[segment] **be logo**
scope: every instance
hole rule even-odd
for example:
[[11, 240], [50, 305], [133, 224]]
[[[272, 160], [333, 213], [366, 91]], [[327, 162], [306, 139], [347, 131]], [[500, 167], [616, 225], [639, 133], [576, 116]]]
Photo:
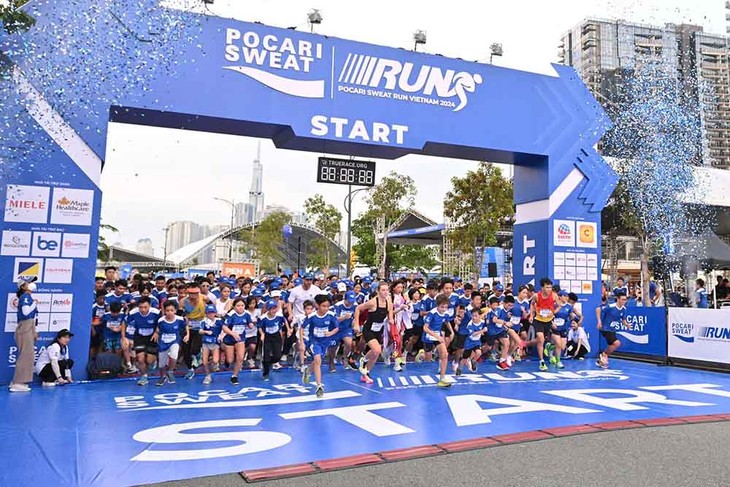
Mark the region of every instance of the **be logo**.
[[38, 232], [34, 232], [33, 236], [32, 255], [42, 257], [59, 257], [61, 248], [61, 233]]

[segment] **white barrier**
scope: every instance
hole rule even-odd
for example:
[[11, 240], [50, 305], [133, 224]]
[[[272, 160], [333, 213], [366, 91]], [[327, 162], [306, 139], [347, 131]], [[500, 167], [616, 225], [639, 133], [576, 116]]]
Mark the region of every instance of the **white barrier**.
[[730, 364], [730, 309], [669, 308], [668, 337], [668, 350], [670, 358], [676, 358]]

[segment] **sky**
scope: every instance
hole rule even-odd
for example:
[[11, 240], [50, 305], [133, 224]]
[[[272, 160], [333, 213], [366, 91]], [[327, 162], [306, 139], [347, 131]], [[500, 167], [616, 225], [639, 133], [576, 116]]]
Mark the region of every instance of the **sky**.
[[[215, 15], [283, 27], [297, 26], [299, 30], [307, 30], [306, 15], [310, 8], [320, 8], [324, 19], [316, 33], [371, 43], [411, 49], [413, 32], [419, 28], [428, 34], [425, 52], [485, 62], [492, 42], [502, 42], [505, 55], [494, 60], [497, 65], [552, 75], [551, 63], [557, 60], [557, 46], [562, 35], [585, 17], [618, 18], [646, 24], [695, 23], [714, 33], [725, 32], [725, 0], [649, 0], [640, 2], [623, 0], [515, 0], [508, 2], [485, 0], [443, 2], [430, 0], [369, 1], [315, 0], [304, 2], [300, 0], [216, 0], [209, 10]], [[133, 250], [139, 238], [151, 238], [157, 255], [162, 255], [165, 225], [174, 221], [189, 220], [208, 225], [229, 224], [230, 207], [212, 198], [217, 197], [241, 202], [247, 200], [258, 139], [110, 123], [106, 163], [102, 176], [102, 222], [119, 228], [119, 233], [105, 235], [110, 240]], [[316, 183], [316, 163], [321, 154], [277, 149], [270, 140], [261, 140], [261, 158], [264, 168], [263, 188], [266, 204], [282, 205], [299, 212], [308, 196], [319, 193], [342, 211], [347, 187]], [[443, 197], [450, 188], [450, 179], [477, 167], [475, 162], [411, 155], [392, 161], [377, 161], [377, 180], [393, 171], [412, 176], [417, 186], [416, 209], [436, 221], [442, 222]], [[364, 209], [362, 192], [355, 197], [353, 210], [354, 216]]]

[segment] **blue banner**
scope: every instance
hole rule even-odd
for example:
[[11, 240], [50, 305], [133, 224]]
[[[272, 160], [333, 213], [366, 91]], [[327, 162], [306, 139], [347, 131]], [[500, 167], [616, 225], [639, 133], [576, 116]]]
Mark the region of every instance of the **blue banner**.
[[[612, 328], [621, 342], [619, 352], [661, 357], [666, 356], [667, 333], [666, 316], [666, 310], [662, 307], [627, 307], [626, 325], [622, 324], [616, 328]], [[605, 348], [605, 340], [600, 343]]]

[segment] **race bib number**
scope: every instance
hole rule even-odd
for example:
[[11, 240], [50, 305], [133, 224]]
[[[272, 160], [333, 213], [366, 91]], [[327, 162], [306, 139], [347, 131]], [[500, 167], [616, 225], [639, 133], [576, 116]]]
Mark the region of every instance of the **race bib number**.
[[151, 336], [154, 332], [154, 330], [152, 329], [138, 329], [137, 332], [140, 336]]
[[163, 343], [172, 343], [176, 341], [177, 335], [173, 333], [166, 333], [162, 334], [161, 339]]
[[376, 332], [378, 332], [382, 330], [385, 323], [383, 322], [379, 322], [381, 323], [372, 323], [371, 327], [371, 331]]
[[189, 324], [192, 329], [199, 329], [201, 325], [201, 321], [195, 320], [189, 320]]
[[469, 340], [474, 341], [479, 341], [481, 338], [481, 333], [477, 332], [470, 334], [469, 336]]
[[135, 327], [131, 325], [128, 325], [126, 328], [126, 332], [128, 336], [133, 336], [135, 333]]
[[328, 330], [329, 329], [316, 327], [315, 329], [314, 327], [314, 336], [317, 338], [322, 338], [326, 337]]
[[540, 316], [546, 318], [550, 316], [550, 311], [548, 310], [542, 309], [544, 310], [540, 310], [540, 313], [539, 311]]
[[413, 312], [415, 313], [411, 313], [411, 320], [414, 321], [418, 320], [419, 316], [420, 316], [418, 312]]
[[232, 327], [232, 331], [240, 335], [240, 334], [244, 332], [245, 325], [235, 325]]
[[561, 327], [564, 325], [565, 321], [563, 318], [555, 318], [554, 321], [554, 325], [555, 323], [556, 327]]
[[278, 332], [279, 332], [279, 327], [274, 325], [275, 326], [268, 326], [265, 328], [265, 332], [268, 334], [274, 334]]
[[510, 321], [514, 325], [519, 325], [521, 322], [521, 318], [518, 316], [513, 316]]

